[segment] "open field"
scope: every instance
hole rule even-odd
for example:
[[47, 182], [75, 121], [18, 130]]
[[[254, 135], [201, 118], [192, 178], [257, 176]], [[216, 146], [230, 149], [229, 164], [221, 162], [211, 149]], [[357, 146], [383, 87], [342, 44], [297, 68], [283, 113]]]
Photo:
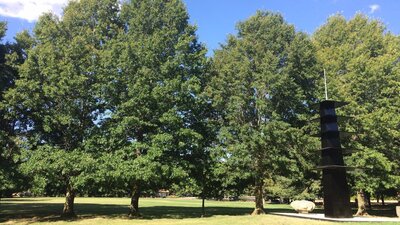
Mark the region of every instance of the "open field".
[[[139, 219], [130, 219], [127, 217], [129, 198], [76, 198], [75, 203], [75, 210], [78, 215], [77, 219], [65, 221], [58, 216], [62, 210], [64, 198], [14, 198], [12, 199], [1, 199], [0, 204], [0, 223], [9, 224], [92, 224], [100, 225], [105, 224], [129, 224], [158, 225], [187, 224], [191, 225], [204, 224], [233, 225], [246, 224], [264, 225], [262, 224], [275, 225], [297, 224], [302, 225], [334, 225], [343, 223], [324, 222], [320, 221], [291, 218], [271, 215], [254, 216], [250, 216], [254, 204], [251, 202], [241, 202], [237, 201], [233, 202], [206, 201], [206, 211], [208, 216], [204, 218], [200, 218], [201, 212], [201, 201], [196, 199], [174, 199], [170, 198], [162, 199], [143, 198], [140, 202], [141, 210], [143, 217]], [[281, 204], [266, 204], [266, 212], [293, 212], [290, 206]], [[394, 216], [394, 212], [391, 207], [374, 211], [377, 215]], [[384, 225], [398, 225], [398, 223], [392, 222], [378, 223]], [[353, 225], [370, 225], [374, 223], [350, 223]], [[317, 212], [322, 210], [317, 208]]]

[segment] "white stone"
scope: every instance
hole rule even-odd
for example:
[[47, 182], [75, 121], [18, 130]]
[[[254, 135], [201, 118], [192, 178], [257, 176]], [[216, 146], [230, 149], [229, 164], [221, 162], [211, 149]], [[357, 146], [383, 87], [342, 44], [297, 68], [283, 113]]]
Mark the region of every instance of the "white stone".
[[294, 209], [299, 213], [307, 213], [312, 212], [315, 208], [315, 204], [313, 202], [304, 200], [296, 200], [291, 203], [290, 206]]
[[396, 206], [396, 213], [399, 218], [400, 218], [400, 206]]

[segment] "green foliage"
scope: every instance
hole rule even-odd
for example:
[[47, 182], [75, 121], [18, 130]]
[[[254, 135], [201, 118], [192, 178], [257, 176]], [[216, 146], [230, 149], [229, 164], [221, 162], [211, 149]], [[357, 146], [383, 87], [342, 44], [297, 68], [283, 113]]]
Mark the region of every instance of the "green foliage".
[[[78, 149], [68, 152], [63, 149], [59, 149], [55, 147], [47, 145], [42, 145], [33, 151], [29, 151], [23, 156], [30, 159], [26, 163], [22, 164], [21, 169], [24, 173], [33, 177], [35, 186], [34, 187], [33, 193], [39, 195], [47, 195], [62, 194], [64, 190], [63, 189], [66, 181], [78, 190], [86, 188], [88, 182], [92, 180], [92, 175], [94, 172], [96, 163], [90, 154], [84, 152]], [[60, 192], [48, 189], [48, 185], [59, 190]]]
[[[18, 68], [20, 77], [16, 82], [15, 86], [6, 93], [6, 106], [8, 110], [8, 117], [18, 121], [16, 128], [21, 141], [21, 145], [25, 151], [22, 168], [24, 172], [32, 178], [38, 186], [33, 189], [41, 191], [51, 185], [52, 193], [64, 191], [67, 186], [71, 186], [73, 190], [81, 191], [87, 182], [91, 180], [90, 172], [94, 171], [92, 155], [86, 152], [93, 152], [90, 140], [95, 129], [98, 117], [104, 110], [101, 84], [103, 80], [98, 59], [106, 42], [113, 34], [113, 30], [118, 28], [117, 14], [118, 2], [109, 0], [100, 1], [86, 0], [78, 2], [72, 2], [65, 8], [63, 18], [59, 19], [51, 14], [42, 15], [34, 28], [34, 34], [32, 38], [25, 32], [16, 37], [17, 43], [22, 47], [30, 47], [20, 52], [23, 57], [28, 56], [25, 62]], [[11, 54], [10, 58], [16, 61], [15, 57]]]
[[[208, 143], [204, 113], [203, 105], [207, 102], [200, 96], [205, 84], [206, 77], [204, 72], [207, 66], [204, 47], [198, 42], [195, 33], [195, 27], [189, 25], [187, 13], [182, 1], [160, 1], [135, 1], [125, 2], [119, 15], [124, 27], [104, 47], [104, 52], [100, 58], [102, 71], [108, 75], [104, 77], [104, 99], [105, 107], [104, 116], [99, 123], [101, 127], [96, 135], [97, 140], [92, 140], [91, 145], [98, 146], [105, 152], [99, 154], [99, 169], [96, 174], [96, 180], [94, 186], [98, 185], [103, 193], [113, 189], [120, 193], [124, 190], [132, 195], [149, 190], [154, 193], [159, 188], [168, 188], [172, 184], [193, 174], [191, 165], [195, 165], [193, 159], [206, 149]], [[138, 207], [132, 204], [133, 208]]]
[[[23, 52], [29, 47], [27, 43], [30, 39], [29, 35], [26, 31], [16, 35], [16, 43], [10, 43], [0, 44], [0, 185], [0, 196], [9, 195], [13, 192], [22, 190], [25, 186], [26, 182], [18, 170], [18, 155], [19, 151], [18, 140], [15, 136], [15, 127], [17, 123], [17, 119], [12, 117], [7, 117], [8, 110], [5, 95], [8, 90], [14, 87], [15, 81], [19, 77], [16, 67], [21, 64], [22, 64], [26, 57]], [[6, 22], [0, 22], [0, 41], [6, 33]]]
[[[306, 183], [303, 175], [300, 179], [291, 176], [285, 177], [287, 176], [281, 176], [277, 175], [272, 179], [267, 179], [265, 182], [265, 192], [268, 197], [272, 199], [277, 197], [289, 200], [302, 200], [306, 199], [313, 200], [318, 198], [318, 194], [321, 192], [321, 185], [319, 181], [313, 180], [313, 182], [307, 182], [306, 188], [304, 188], [304, 183]], [[301, 185], [295, 186], [295, 185], [297, 181]], [[303, 188], [301, 190], [299, 186]]]
[[[315, 52], [311, 42], [305, 34], [295, 32], [294, 27], [286, 23], [281, 15], [268, 12], [258, 12], [246, 21], [238, 24], [238, 37], [230, 36], [226, 45], [220, 50], [215, 52], [214, 65], [218, 74], [210, 81], [209, 93], [220, 115], [221, 128], [218, 135], [220, 144], [219, 150], [222, 151], [220, 160], [222, 164], [226, 164], [226, 171], [230, 184], [245, 184], [241, 189], [247, 186], [249, 180], [262, 185], [264, 179], [275, 179], [279, 174], [283, 175], [288, 173], [305, 176], [310, 166], [310, 158], [314, 158], [309, 152], [316, 147], [314, 142], [306, 137], [301, 129], [304, 124], [304, 120], [310, 117], [308, 106], [313, 100], [315, 81], [317, 77]], [[296, 179], [293, 179], [290, 185], [294, 185]]]

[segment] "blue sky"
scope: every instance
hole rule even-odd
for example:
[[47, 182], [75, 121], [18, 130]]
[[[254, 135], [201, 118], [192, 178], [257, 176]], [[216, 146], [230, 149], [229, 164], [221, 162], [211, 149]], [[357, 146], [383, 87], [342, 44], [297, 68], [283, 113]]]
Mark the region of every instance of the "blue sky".
[[[347, 18], [351, 18], [358, 12], [366, 14], [371, 18], [378, 19], [382, 21], [392, 33], [400, 34], [400, 1], [396, 0], [285, 0], [184, 0], [189, 12], [191, 23], [197, 25], [198, 29], [197, 33], [201, 42], [205, 43], [209, 50], [209, 54], [212, 55], [212, 51], [218, 48], [220, 43], [224, 43], [228, 34], [235, 34], [235, 26], [237, 22], [242, 21], [254, 14], [258, 10], [268, 10], [282, 13], [287, 22], [294, 24], [297, 29], [311, 34], [320, 26], [324, 24], [326, 20], [329, 16], [337, 13], [341, 13]], [[8, 21], [8, 31], [5, 40], [12, 41], [15, 34], [23, 29], [32, 29], [35, 21], [40, 12], [51, 10], [57, 13], [61, 13], [61, 7], [68, 0], [0, 0], [0, 20]]]

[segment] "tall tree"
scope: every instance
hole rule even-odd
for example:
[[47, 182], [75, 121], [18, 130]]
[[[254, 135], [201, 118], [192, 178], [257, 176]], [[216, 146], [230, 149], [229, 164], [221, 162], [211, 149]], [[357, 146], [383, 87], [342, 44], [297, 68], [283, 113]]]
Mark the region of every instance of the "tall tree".
[[109, 173], [110, 181], [125, 187], [131, 192], [130, 216], [135, 217], [139, 216], [139, 200], [141, 193], [149, 189], [156, 190], [163, 187], [168, 187], [170, 183], [179, 178], [187, 177], [188, 161], [186, 157], [202, 146], [201, 142], [204, 138], [199, 129], [204, 121], [201, 114], [197, 112], [195, 105], [203, 101], [199, 96], [205, 81], [203, 77], [206, 65], [205, 48], [198, 42], [195, 34], [196, 28], [188, 24], [188, 15], [184, 5], [180, 0], [132, 0], [122, 4], [121, 18], [124, 22], [125, 30], [108, 50], [108, 56], [114, 60], [108, 67], [109, 74], [108, 89], [110, 94], [107, 98], [109, 117], [103, 120], [104, 126], [108, 127], [106, 133], [107, 153], [103, 155], [105, 168], [112, 168], [114, 174]]
[[217, 170], [217, 166], [219, 158], [214, 156], [214, 148], [216, 145], [216, 135], [218, 128], [218, 124], [216, 121], [217, 113], [211, 104], [211, 102], [205, 91], [206, 87], [214, 74], [211, 70], [211, 65], [212, 61], [211, 60], [206, 64], [204, 64], [199, 88], [195, 99], [190, 105], [191, 114], [187, 117], [187, 123], [191, 124], [191, 129], [199, 134], [199, 139], [192, 139], [191, 148], [188, 153], [182, 158], [187, 162], [185, 170], [189, 173], [187, 177], [174, 185], [176, 191], [182, 193], [200, 197], [202, 200], [202, 205], [201, 215], [206, 216], [205, 205], [205, 200], [208, 198], [221, 198], [223, 191], [222, 182], [221, 178], [224, 174], [218, 174]]
[[[2, 107], [0, 109], [0, 159], [1, 163], [0, 172], [0, 180], [1, 184], [0, 191], [0, 196], [3, 196], [5, 191], [11, 187], [13, 183], [9, 173], [6, 171], [12, 158], [11, 153], [14, 150], [12, 146], [10, 146], [12, 143], [10, 139], [13, 133], [13, 124], [11, 120], [6, 120], [5, 115], [6, 109]], [[1, 44], [0, 47], [0, 106], [3, 106], [4, 96], [4, 92], [11, 87], [12, 87], [16, 78], [16, 72], [9, 67], [6, 62], [6, 56], [8, 52], [8, 44]], [[5, 22], [0, 22], [0, 40], [4, 37], [7, 29]]]
[[[385, 26], [377, 20], [370, 20], [366, 15], [358, 14], [348, 21], [341, 15], [332, 16], [321, 28], [316, 31], [313, 37], [318, 53], [318, 60], [328, 73], [328, 85], [331, 98], [350, 102], [350, 104], [341, 110], [344, 115], [355, 116], [351, 123], [345, 125], [345, 130], [358, 132], [357, 137], [353, 137], [349, 142], [345, 143], [346, 147], [362, 150], [354, 154], [349, 158], [347, 164], [364, 168], [361, 172], [354, 173], [354, 189], [361, 199], [365, 192], [373, 193], [395, 187], [399, 180], [399, 137], [398, 126], [400, 119], [398, 112], [400, 101], [399, 95], [400, 87], [399, 65], [400, 53], [399, 38], [390, 33], [385, 31]], [[359, 210], [357, 214], [361, 215], [366, 213], [364, 201], [359, 201]]]
[[63, 216], [74, 216], [74, 199], [76, 194], [90, 176], [87, 176], [93, 168], [93, 160], [88, 152], [93, 151], [87, 144], [96, 125], [96, 121], [104, 109], [104, 101], [102, 97], [102, 78], [99, 64], [102, 51], [108, 40], [112, 38], [119, 26], [118, 13], [118, 2], [114, 0], [83, 0], [81, 1], [71, 1], [65, 9], [62, 18], [49, 14], [41, 16], [34, 29], [34, 46], [28, 50], [28, 57], [24, 64], [19, 67], [20, 77], [16, 82], [16, 87], [7, 92], [6, 97], [11, 117], [19, 119], [18, 129], [29, 143], [25, 145], [27, 163], [24, 164], [24, 171], [28, 171], [37, 180], [41, 178], [47, 178], [47, 186], [57, 182], [64, 189], [66, 196], [63, 212]]
[[[222, 127], [219, 133], [221, 150], [225, 152], [222, 161], [231, 164], [229, 173], [237, 174], [236, 180], [250, 178], [254, 186], [254, 193], [256, 197], [254, 214], [264, 213], [263, 200], [264, 185], [265, 179], [272, 178], [276, 175], [291, 171], [296, 171], [304, 160], [301, 160], [303, 153], [308, 151], [313, 147], [307, 144], [310, 140], [301, 135], [305, 119], [309, 117], [308, 105], [313, 101], [315, 81], [317, 77], [315, 52], [311, 42], [305, 34], [296, 32], [293, 26], [286, 23], [281, 15], [273, 13], [258, 11], [255, 15], [237, 25], [238, 35], [229, 37], [227, 43], [219, 50], [215, 52], [215, 67], [219, 74], [211, 81], [209, 91], [215, 106], [220, 111]], [[312, 166], [305, 163], [306, 168]]]
[[[4, 44], [0, 44], [0, 163], [0, 183], [2, 184], [0, 188], [0, 196], [9, 195], [14, 191], [20, 191], [23, 185], [23, 178], [17, 168], [19, 151], [18, 144], [19, 142], [16, 137], [15, 127], [18, 121], [16, 119], [7, 116], [7, 106], [5, 98], [5, 94], [9, 89], [14, 87], [15, 82], [18, 78], [18, 73], [17, 69], [18, 65], [22, 64], [26, 58], [26, 54], [25, 50], [29, 48], [32, 43], [30, 36], [26, 30], [16, 35], [14, 44], [7, 42]], [[6, 22], [0, 22], [0, 41], [4, 37], [6, 30]]]

